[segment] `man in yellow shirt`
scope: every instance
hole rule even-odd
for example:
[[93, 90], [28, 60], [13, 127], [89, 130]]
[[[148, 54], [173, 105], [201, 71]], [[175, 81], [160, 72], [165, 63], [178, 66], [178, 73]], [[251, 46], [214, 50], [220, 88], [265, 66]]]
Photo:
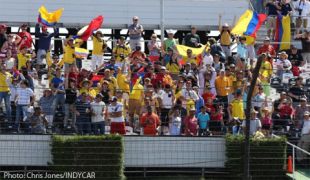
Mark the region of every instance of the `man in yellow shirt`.
[[18, 70], [22, 70], [21, 69], [24, 65], [26, 68], [26, 63], [28, 60], [32, 60], [30, 59], [36, 55], [32, 54], [27, 54], [27, 48], [25, 45], [23, 48], [22, 46], [17, 55], [18, 61]]
[[9, 87], [11, 83], [12, 77], [12, 75], [8, 72], [6, 70], [6, 66], [5, 64], [1, 64], [0, 67], [0, 104], [2, 104], [2, 100], [4, 100], [6, 111], [6, 117], [9, 122], [11, 122], [11, 113], [10, 96], [10, 89]]
[[118, 86], [116, 78], [113, 76], [113, 72], [112, 74], [110, 69], [105, 69], [104, 72], [104, 77], [100, 82], [101, 85], [103, 82], [103, 81], [107, 81], [109, 82], [108, 87], [114, 97], [116, 89], [118, 89]]
[[129, 98], [129, 113], [128, 111], [129, 115], [129, 122], [131, 127], [133, 127], [134, 121], [134, 115], [136, 114], [140, 116], [141, 111], [141, 107], [144, 97], [144, 87], [140, 84], [141, 78], [139, 78], [134, 85], [130, 93]]
[[123, 98], [127, 100], [128, 101], [129, 99], [130, 87], [129, 83], [130, 84], [129, 78], [127, 74], [123, 73], [124, 72], [124, 68], [123, 65], [121, 69], [119, 66], [117, 70], [117, 74], [116, 78], [119, 89], [122, 90], [123, 94]]
[[220, 70], [220, 75], [216, 78], [215, 82], [215, 86], [217, 94], [218, 101], [223, 104], [226, 109], [228, 105], [228, 96], [231, 88], [229, 79], [225, 76], [225, 70], [221, 69], [223, 70]]
[[67, 72], [68, 71], [70, 66], [76, 63], [75, 60], [75, 53], [74, 40], [75, 39], [71, 38], [67, 41], [65, 41], [64, 56], [64, 60], [65, 72]]
[[92, 37], [93, 43], [92, 60], [92, 62], [91, 66], [92, 70], [96, 70], [96, 68], [100, 66], [102, 64], [103, 56], [105, 50], [107, 46], [106, 42], [102, 39], [103, 37], [103, 35], [101, 31], [97, 31]]
[[116, 61], [116, 65], [118, 66], [122, 66], [121, 65], [126, 58], [130, 55], [131, 51], [130, 47], [125, 43], [125, 38], [122, 36], [121, 36], [116, 47], [113, 48], [113, 57]]
[[193, 54], [191, 49], [187, 49], [187, 56], [183, 57], [183, 61], [184, 59], [185, 63], [189, 63], [192, 64], [193, 63], [197, 65], [197, 60], [195, 56]]
[[242, 96], [242, 92], [241, 90], [238, 90], [235, 92], [235, 96], [231, 103], [229, 105], [228, 111], [229, 117], [230, 119], [237, 118], [241, 120], [244, 120], [245, 118], [244, 112], [244, 108], [243, 104], [244, 105]]
[[[231, 56], [231, 45], [232, 41], [231, 36], [231, 30], [228, 24], [226, 23], [223, 25], [221, 25], [222, 17], [220, 13], [219, 18], [219, 23], [220, 39], [220, 43], [224, 53], [225, 53], [226, 57]], [[234, 23], [236, 18], [237, 17], [234, 17]], [[231, 26], [234, 27], [234, 26], [235, 25]]]

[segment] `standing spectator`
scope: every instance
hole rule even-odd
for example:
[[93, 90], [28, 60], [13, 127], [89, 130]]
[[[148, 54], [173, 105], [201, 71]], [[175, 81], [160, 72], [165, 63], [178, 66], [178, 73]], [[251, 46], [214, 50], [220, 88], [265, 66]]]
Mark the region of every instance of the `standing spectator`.
[[34, 113], [30, 116], [28, 117], [26, 121], [30, 123], [31, 127], [31, 133], [36, 134], [45, 134], [46, 132], [46, 127], [48, 124], [48, 122], [46, 118], [42, 112], [41, 108], [39, 107], [35, 107], [34, 109]]
[[[251, 111], [250, 127], [249, 131], [251, 136], [252, 135], [255, 135], [256, 132], [261, 130], [262, 127], [261, 122], [257, 117], [258, 112], [253, 109]], [[246, 121], [243, 121], [242, 123], [242, 127], [243, 127], [245, 131], [246, 129]]]
[[291, 100], [286, 99], [284, 100], [280, 103], [280, 104], [278, 108], [279, 109], [280, 121], [278, 125], [279, 126], [283, 126], [281, 127], [286, 128], [287, 124], [288, 126], [293, 117], [294, 113], [294, 108], [293, 108]]
[[259, 48], [257, 52], [257, 55], [260, 55], [264, 53], [269, 54], [272, 58], [276, 57], [276, 52], [274, 48], [270, 43], [270, 38], [268, 37], [267, 36], [264, 40], [264, 44], [261, 46]]
[[195, 116], [196, 109], [193, 107], [189, 110], [189, 114], [186, 118], [185, 116], [184, 123], [184, 127], [185, 135], [188, 136], [197, 136], [198, 124], [197, 118]]
[[219, 72], [223, 70], [225, 73], [225, 65], [224, 63], [220, 61], [220, 56], [219, 54], [215, 54], [213, 57], [214, 61], [212, 64], [212, 67], [216, 70], [214, 71], [218, 74], [221, 73]]
[[[220, 13], [219, 18], [219, 25], [220, 39], [220, 43], [224, 53], [225, 53], [226, 59], [229, 56], [231, 56], [231, 48], [232, 40], [231, 36], [232, 36], [230, 27], [229, 26], [227, 23], [224, 23], [222, 26], [222, 16]], [[235, 19], [234, 20], [235, 22]]]
[[208, 129], [208, 123], [210, 120], [209, 114], [206, 112], [206, 108], [205, 106], [201, 106], [200, 109], [201, 112], [199, 113], [197, 117], [199, 126], [199, 130], [198, 135], [201, 136], [206, 136], [208, 132], [207, 133]]
[[54, 113], [53, 104], [55, 96], [53, 95], [51, 90], [49, 89], [45, 89], [43, 93], [43, 97], [40, 98], [39, 103], [40, 110], [44, 115], [47, 121], [47, 125], [49, 129], [50, 128], [54, 125], [53, 124]]
[[31, 35], [27, 30], [28, 29], [28, 25], [26, 24], [22, 24], [20, 28], [21, 30], [21, 32], [17, 32], [19, 33], [17, 35], [21, 37], [22, 41], [19, 43], [21, 43], [21, 47], [26, 46], [28, 48], [32, 48], [32, 43], [33, 41]]
[[157, 129], [160, 124], [161, 123], [159, 118], [157, 114], [154, 113], [151, 106], [147, 106], [147, 113], [145, 113], [141, 116], [140, 121], [140, 126], [143, 127], [143, 131], [144, 135], [148, 135], [155, 136], [157, 133]]
[[283, 16], [290, 15], [291, 15], [291, 14], [293, 10], [291, 6], [289, 1], [285, 0], [280, 0], [282, 1], [278, 4], [278, 8]]
[[101, 66], [103, 62], [103, 56], [104, 52], [107, 47], [107, 46], [106, 42], [102, 39], [103, 37], [103, 35], [101, 31], [97, 31], [92, 37], [93, 43], [92, 60], [92, 62], [91, 67], [93, 71], [97, 69], [97, 67]]
[[[40, 25], [37, 23], [35, 27], [35, 36], [39, 38], [38, 43], [37, 59], [36, 66], [36, 70], [39, 72], [41, 64], [42, 66], [43, 64], [43, 59], [45, 59], [47, 53], [50, 48], [51, 40], [51, 38], [57, 36], [59, 32], [59, 29], [55, 27], [54, 26], [54, 31], [53, 33], [49, 33], [47, 30], [47, 26], [42, 26], [42, 32], [40, 32]], [[39, 84], [41, 84], [41, 79], [40, 72], [39, 75]]]
[[218, 102], [223, 104], [225, 109], [226, 108], [228, 107], [228, 95], [231, 87], [229, 85], [229, 81], [227, 77], [225, 75], [225, 70], [220, 70], [220, 74], [219, 75], [216, 79], [215, 81], [215, 85], [217, 93]]
[[268, 1], [265, 6], [268, 10], [268, 12], [267, 25], [266, 23], [268, 31], [267, 32], [267, 36], [273, 40], [274, 40], [276, 27], [276, 18], [278, 14], [278, 7], [277, 9], [278, 0], [268, 0]]
[[271, 128], [272, 124], [271, 114], [269, 109], [266, 107], [265, 106], [262, 110], [262, 113], [263, 115], [261, 119], [262, 129], [265, 133], [265, 135], [269, 135], [270, 133]]
[[6, 34], [7, 26], [4, 24], [0, 24], [0, 49], [1, 49], [5, 41], [6, 43], [7, 40], [7, 38]]
[[169, 112], [173, 106], [174, 104], [175, 99], [174, 94], [172, 90], [170, 85], [166, 84], [168, 85], [165, 85], [164, 90], [160, 90], [159, 93], [159, 97], [161, 101], [160, 110], [161, 128], [162, 129], [161, 132], [162, 133], [167, 131], [169, 123]]
[[244, 58], [246, 61], [247, 63], [248, 57], [248, 51], [247, 47], [245, 43], [246, 41], [246, 37], [242, 36], [243, 37], [239, 37], [239, 42], [237, 46], [237, 54], [239, 59], [242, 58]]
[[91, 133], [91, 110], [90, 103], [88, 99], [88, 95], [86, 93], [82, 93], [81, 95], [81, 99], [76, 102], [76, 114], [77, 118], [76, 119], [76, 123], [77, 129], [79, 134], [83, 135], [87, 134], [86, 135]]
[[1, 53], [6, 53], [6, 57], [7, 59], [11, 58], [15, 58], [13, 59], [16, 60], [18, 51], [18, 47], [19, 47], [18, 45], [22, 40], [20, 36], [12, 34], [10, 34], [6, 37], [8, 37], [7, 41], [4, 43], [1, 49]]
[[[75, 130], [76, 130], [76, 106], [75, 104], [77, 100], [77, 96], [76, 81], [75, 79], [68, 79], [68, 75], [66, 75], [67, 77], [65, 81], [65, 102], [64, 107], [65, 105], [65, 111], [64, 126], [66, 129], [69, 125], [70, 126]], [[68, 124], [69, 120], [70, 118], [71, 120], [70, 124]]]
[[301, 40], [302, 46], [302, 55], [304, 60], [308, 67], [310, 64], [310, 31], [308, 30], [306, 30], [304, 34], [300, 34], [296, 35], [296, 39], [297, 39]]
[[147, 45], [149, 52], [149, 59], [154, 62], [154, 61], [158, 61], [161, 55], [161, 46], [159, 42], [158, 41], [157, 36], [154, 32], [151, 37], [151, 41], [149, 41]]
[[197, 33], [197, 28], [194, 26], [191, 27], [191, 32], [187, 34], [184, 38], [183, 44], [186, 46], [193, 47], [199, 47], [200, 45], [200, 38], [198, 34]]
[[292, 99], [294, 107], [296, 107], [299, 103], [301, 99], [302, 98], [306, 98], [306, 92], [304, 91], [303, 84], [303, 78], [300, 76], [296, 78], [296, 82], [294, 86], [289, 89], [288, 96], [290, 96]]
[[210, 46], [210, 50], [211, 48], [210, 52], [213, 57], [217, 54], [219, 55], [220, 59], [221, 62], [225, 63], [226, 59], [226, 56], [222, 48], [217, 42], [214, 38], [210, 38], [208, 42], [209, 42]]
[[254, 95], [252, 103], [254, 107], [255, 110], [258, 111], [258, 117], [261, 118], [262, 109], [267, 103], [267, 96], [265, 95], [263, 87], [260, 85], [259, 84], [258, 91], [255, 95]]
[[282, 79], [283, 78], [283, 74], [287, 71], [289, 71], [290, 73], [290, 71], [292, 67], [292, 66], [291, 62], [287, 59], [288, 57], [288, 56], [285, 51], [283, 51], [279, 53], [279, 60], [278, 58], [276, 62], [273, 63], [275, 64], [277, 68], [276, 75], [280, 78]]
[[144, 98], [144, 89], [142, 85], [140, 84], [141, 78], [139, 78], [134, 85], [130, 93], [129, 98], [129, 107], [128, 111], [129, 115], [129, 122], [131, 127], [134, 127], [134, 116], [135, 114], [140, 115], [141, 109], [141, 104]]
[[174, 34], [178, 31], [170, 29], [168, 30], [166, 30], [168, 37], [165, 41], [164, 39], [163, 45], [163, 49], [166, 54], [169, 48], [173, 50], [175, 49], [177, 44], [178, 44], [178, 40], [176, 39], [174, 39]]
[[64, 41], [64, 57], [63, 55], [64, 62], [65, 72], [67, 72], [70, 68], [72, 65], [76, 65], [76, 61], [75, 57], [76, 58], [74, 53], [75, 53], [74, 39], [72, 38], [69, 39]]
[[117, 133], [122, 135], [126, 134], [125, 127], [125, 121], [123, 116], [123, 112], [124, 108], [123, 109], [123, 104], [119, 102], [117, 102], [117, 99], [114, 95], [111, 100], [110, 106], [109, 104], [107, 111], [108, 117], [110, 119], [111, 123], [110, 128], [110, 134], [114, 134]]
[[291, 62], [291, 63], [295, 62], [295, 65], [301, 67], [299, 66], [303, 66], [305, 63], [305, 62], [301, 53], [297, 48], [296, 46], [292, 45], [290, 50], [288, 54], [288, 58]]
[[175, 107], [170, 111], [169, 115], [170, 114], [169, 131], [170, 135], [174, 135], [177, 136], [181, 134], [181, 130], [182, 120], [180, 110], [176, 107]]
[[303, 123], [303, 116], [306, 111], [310, 112], [310, 105], [308, 104], [307, 103], [307, 99], [305, 98], [301, 98], [300, 101], [299, 105], [296, 107], [295, 114], [295, 121], [296, 127], [301, 128]]
[[51, 82], [50, 86], [53, 92], [54, 94], [55, 92], [55, 99], [53, 105], [54, 110], [58, 108], [58, 105], [62, 110], [63, 113], [64, 111], [65, 98], [64, 79], [61, 75], [61, 69], [59, 68], [57, 68], [55, 73], [55, 77], [51, 80]]
[[[19, 127], [20, 127], [21, 112], [22, 113], [23, 119], [24, 122], [27, 118], [28, 114], [28, 108], [34, 103], [35, 99], [35, 97], [33, 91], [29, 88], [28, 84], [29, 85], [27, 80], [22, 80], [20, 84], [20, 87], [17, 91], [15, 99], [16, 105], [16, 114], [15, 125], [15, 129], [18, 133], [20, 131]], [[25, 131], [27, 132], [28, 131], [28, 127], [25, 127]]]
[[[302, 134], [301, 138], [298, 143], [298, 147], [299, 147], [305, 150], [305, 151], [309, 151], [310, 149], [310, 115], [309, 111], [305, 111], [307, 112], [304, 112], [303, 125], [301, 134]], [[297, 152], [297, 160], [300, 161], [304, 160], [308, 157], [307, 156], [304, 152], [298, 151]]]
[[8, 72], [6, 70], [6, 65], [4, 64], [0, 64], [0, 99], [0, 104], [2, 104], [3, 99], [6, 111], [6, 119], [7, 117], [8, 121], [11, 121], [11, 114], [10, 97], [11, 93], [10, 92], [10, 88], [12, 75]]
[[125, 37], [121, 36], [117, 43], [117, 44], [113, 49], [112, 59], [115, 59], [116, 60], [116, 64], [120, 67], [122, 67], [118, 65], [122, 65], [125, 59], [130, 55], [131, 51], [130, 47], [125, 43]]
[[229, 119], [230, 120], [232, 120], [234, 118], [238, 118], [240, 120], [244, 120], [245, 118], [244, 109], [243, 105], [242, 92], [241, 90], [237, 90], [235, 93], [235, 97], [234, 98], [229, 105], [228, 109]]
[[143, 32], [144, 30], [142, 25], [140, 24], [139, 23], [139, 17], [135, 16], [134, 16], [132, 20], [133, 20], [133, 24], [131, 24], [128, 28], [130, 40], [130, 47], [133, 51], [137, 49], [135, 48], [138, 46], [142, 47], [142, 42], [140, 41], [144, 40], [142, 38]]
[[308, 26], [308, 16], [310, 12], [310, 5], [309, 1], [303, 0], [297, 0], [294, 4], [293, 2], [293, 7], [296, 13], [294, 14], [299, 17], [296, 18], [296, 34], [298, 34], [302, 31], [299, 30], [306, 29]]
[[101, 134], [105, 134], [105, 111], [106, 107], [104, 102], [102, 102], [102, 96], [101, 94], [97, 94], [95, 99], [94, 102], [91, 103], [91, 111], [92, 115], [91, 119], [92, 125], [92, 133], [96, 135]]

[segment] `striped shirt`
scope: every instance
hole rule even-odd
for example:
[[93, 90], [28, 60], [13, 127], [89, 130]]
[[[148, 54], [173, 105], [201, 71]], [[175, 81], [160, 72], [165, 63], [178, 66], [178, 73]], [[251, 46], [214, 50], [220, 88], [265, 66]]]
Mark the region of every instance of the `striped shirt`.
[[17, 93], [16, 93], [18, 97], [17, 98], [17, 104], [20, 105], [29, 105], [30, 103], [30, 96], [31, 98], [34, 94], [32, 90], [33, 89], [27, 88], [18, 88], [17, 91]]

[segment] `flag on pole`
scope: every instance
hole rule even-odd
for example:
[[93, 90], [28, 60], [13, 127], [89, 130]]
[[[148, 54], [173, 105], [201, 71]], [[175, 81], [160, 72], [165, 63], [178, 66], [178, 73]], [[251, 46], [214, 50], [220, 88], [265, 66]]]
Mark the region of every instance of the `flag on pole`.
[[55, 26], [55, 25], [60, 19], [62, 15], [62, 13], [64, 9], [65, 8], [61, 8], [53, 12], [48, 12], [48, 10], [43, 6], [41, 6], [38, 11], [39, 12], [38, 21], [40, 23], [46, 26], [50, 26], [49, 27]]

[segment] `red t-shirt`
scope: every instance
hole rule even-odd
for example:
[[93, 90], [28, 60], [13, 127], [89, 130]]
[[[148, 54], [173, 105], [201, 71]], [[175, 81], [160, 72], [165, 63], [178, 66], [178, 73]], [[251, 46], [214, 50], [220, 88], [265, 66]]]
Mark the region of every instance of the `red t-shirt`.
[[223, 117], [223, 114], [221, 113], [211, 113], [211, 115], [210, 119], [213, 121], [222, 121]]
[[203, 98], [206, 105], [208, 104], [206, 104], [208, 101], [208, 99], [212, 99], [212, 100], [216, 97], [210, 92], [206, 92], [202, 94], [202, 98]]
[[140, 123], [143, 128], [144, 132], [144, 135], [154, 135], [152, 136], [156, 135], [157, 131], [156, 128], [160, 125], [160, 121], [158, 115], [157, 115], [154, 113], [153, 112], [150, 116], [148, 113], [144, 113], [140, 119]]
[[281, 118], [284, 118], [285, 116], [289, 116], [293, 115], [294, 111], [294, 110], [291, 106], [287, 105], [282, 105], [284, 106], [280, 107], [279, 111], [281, 111], [279, 113]]
[[197, 135], [198, 124], [197, 123], [197, 119], [194, 115], [194, 117], [187, 116], [184, 120], [185, 128], [185, 135], [190, 136], [193, 134], [194, 136]]

